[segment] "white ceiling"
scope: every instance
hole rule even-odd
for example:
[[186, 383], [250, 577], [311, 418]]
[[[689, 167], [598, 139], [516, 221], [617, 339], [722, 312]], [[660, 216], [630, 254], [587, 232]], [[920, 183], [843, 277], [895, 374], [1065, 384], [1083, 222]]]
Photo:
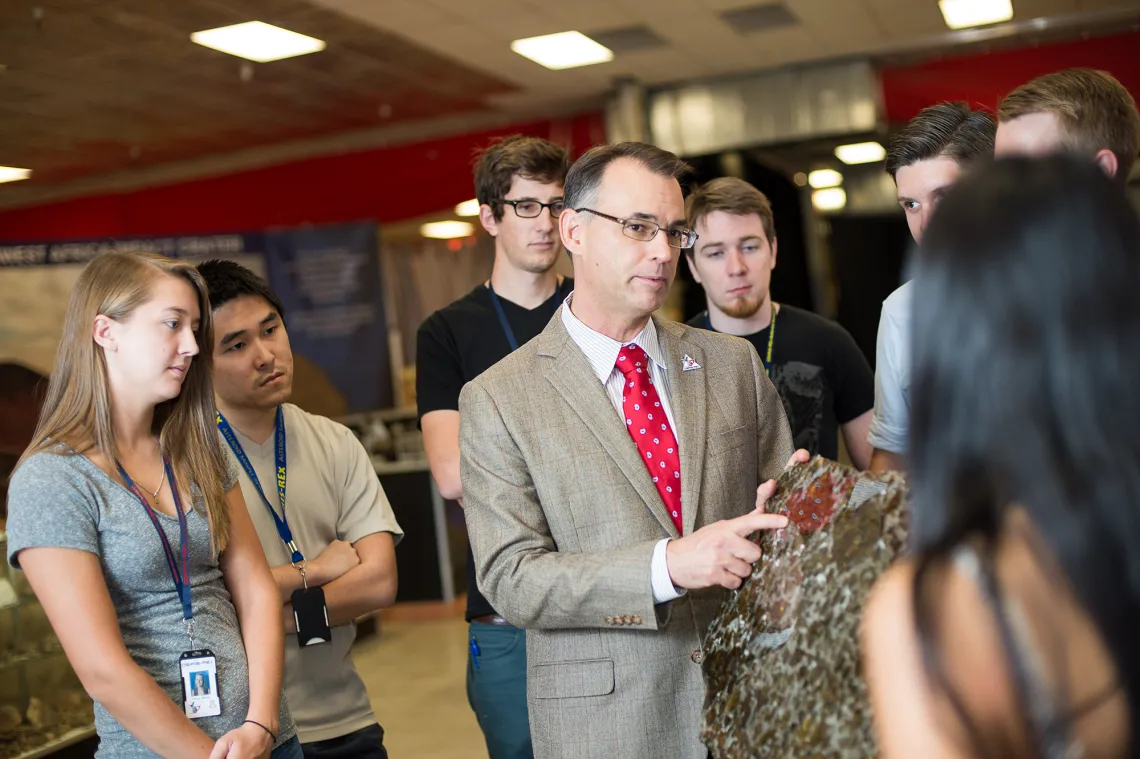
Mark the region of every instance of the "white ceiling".
[[[572, 3], [544, 0], [311, 0], [317, 4], [406, 37], [438, 53], [509, 80], [523, 89], [520, 93], [496, 97], [488, 105], [506, 110], [532, 110], [537, 106], [599, 96], [611, 89], [615, 78], [628, 77], [652, 85], [775, 67], [787, 64], [927, 46], [949, 46], [955, 43], [938, 10], [937, 0], [783, 0], [786, 7], [800, 24], [746, 34], [739, 33], [720, 17], [720, 12], [758, 5], [766, 0], [576, 0]], [[587, 34], [643, 24], [668, 43], [660, 48], [620, 54], [610, 63], [552, 72], [510, 51], [509, 44], [514, 39], [571, 30]], [[1070, 23], [1116, 11], [1140, 9], [1140, 0], [1013, 0], [1016, 25], [1042, 17]]]

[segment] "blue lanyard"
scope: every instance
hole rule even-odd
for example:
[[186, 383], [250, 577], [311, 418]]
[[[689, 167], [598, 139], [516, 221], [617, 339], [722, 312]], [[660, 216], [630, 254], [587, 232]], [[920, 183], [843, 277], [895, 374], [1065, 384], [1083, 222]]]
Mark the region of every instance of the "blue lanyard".
[[279, 536], [291, 552], [291, 563], [296, 564], [304, 561], [303, 555], [295, 543], [288, 525], [285, 510], [286, 488], [286, 434], [282, 407], [278, 406], [276, 414], [275, 433], [276, 482], [281, 513], [280, 517], [265, 495], [256, 473], [248, 457], [224, 416], [218, 410], [216, 420], [219, 430], [248, 476], [274, 520]]
[[180, 555], [176, 558], [156, 513], [117, 459], [115, 463], [122, 478], [129, 488], [139, 500], [159, 535], [171, 575], [182, 605], [184, 619], [189, 626], [193, 618], [190, 581], [189, 556], [189, 543], [187, 522], [177, 485], [174, 479], [170, 462], [164, 455], [163, 461], [166, 477], [170, 485], [178, 518], [180, 534]]
[[500, 299], [494, 291], [492, 285], [488, 282], [488, 289], [492, 303], [495, 309], [502, 329], [507, 339], [512, 352], [518, 349], [519, 345], [511, 327], [508, 321]]

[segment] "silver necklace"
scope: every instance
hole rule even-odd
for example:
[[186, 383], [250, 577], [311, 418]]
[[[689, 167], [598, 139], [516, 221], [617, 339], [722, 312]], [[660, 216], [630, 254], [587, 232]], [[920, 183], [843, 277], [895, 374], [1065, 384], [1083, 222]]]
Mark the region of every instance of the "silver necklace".
[[[158, 495], [162, 488], [165, 482], [166, 476], [166, 470], [165, 463], [166, 462], [162, 461], [162, 474], [159, 485], [156, 489], [152, 494], [153, 501], [157, 504]], [[160, 454], [160, 460], [162, 458]]]

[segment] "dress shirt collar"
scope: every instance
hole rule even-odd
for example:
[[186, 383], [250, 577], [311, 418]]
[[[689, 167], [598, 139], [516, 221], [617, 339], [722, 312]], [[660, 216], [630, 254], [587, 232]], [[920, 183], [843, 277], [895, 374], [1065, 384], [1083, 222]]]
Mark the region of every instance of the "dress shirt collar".
[[597, 377], [604, 385], [614, 370], [621, 347], [631, 343], [640, 346], [657, 366], [660, 371], [664, 372], [665, 368], [656, 328], [652, 317], [647, 323], [644, 329], [629, 343], [621, 343], [588, 327], [575, 316], [571, 309], [573, 293], [564, 302], [562, 309], [562, 321], [569, 335], [584, 353]]

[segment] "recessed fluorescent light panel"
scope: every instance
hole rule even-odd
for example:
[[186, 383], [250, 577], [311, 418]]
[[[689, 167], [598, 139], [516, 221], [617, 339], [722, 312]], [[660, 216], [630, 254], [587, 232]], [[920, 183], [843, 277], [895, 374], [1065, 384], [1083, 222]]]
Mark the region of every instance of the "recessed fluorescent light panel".
[[1009, 21], [1013, 16], [1011, 0], [939, 0], [939, 6], [948, 27], [952, 29], [961, 29]]
[[2, 166], [0, 166], [0, 183], [11, 182], [27, 179], [31, 176], [32, 171], [30, 169]]
[[549, 69], [560, 70], [608, 62], [613, 60], [614, 55], [611, 50], [577, 31], [559, 33], [516, 40], [511, 43], [511, 50]]
[[476, 198], [463, 202], [455, 206], [454, 210], [455, 214], [461, 217], [471, 217], [478, 216], [480, 212], [480, 203]]
[[818, 210], [823, 211], [838, 211], [845, 208], [847, 199], [845, 191], [839, 187], [834, 187], [814, 191], [812, 197], [813, 206]]
[[468, 222], [456, 221], [441, 221], [423, 224], [420, 228], [421, 235], [428, 238], [439, 239], [449, 239], [466, 237], [474, 234], [474, 226]]
[[815, 189], [820, 189], [834, 187], [841, 185], [843, 181], [843, 177], [841, 173], [832, 169], [821, 169], [810, 172], [808, 176], [808, 184]]
[[839, 146], [834, 151], [835, 156], [845, 164], [852, 165], [876, 162], [885, 159], [885, 150], [882, 145], [877, 142], [866, 142]]
[[256, 62], [263, 63], [322, 51], [326, 45], [324, 41], [258, 21], [253, 21], [192, 33], [191, 40], [200, 45]]

